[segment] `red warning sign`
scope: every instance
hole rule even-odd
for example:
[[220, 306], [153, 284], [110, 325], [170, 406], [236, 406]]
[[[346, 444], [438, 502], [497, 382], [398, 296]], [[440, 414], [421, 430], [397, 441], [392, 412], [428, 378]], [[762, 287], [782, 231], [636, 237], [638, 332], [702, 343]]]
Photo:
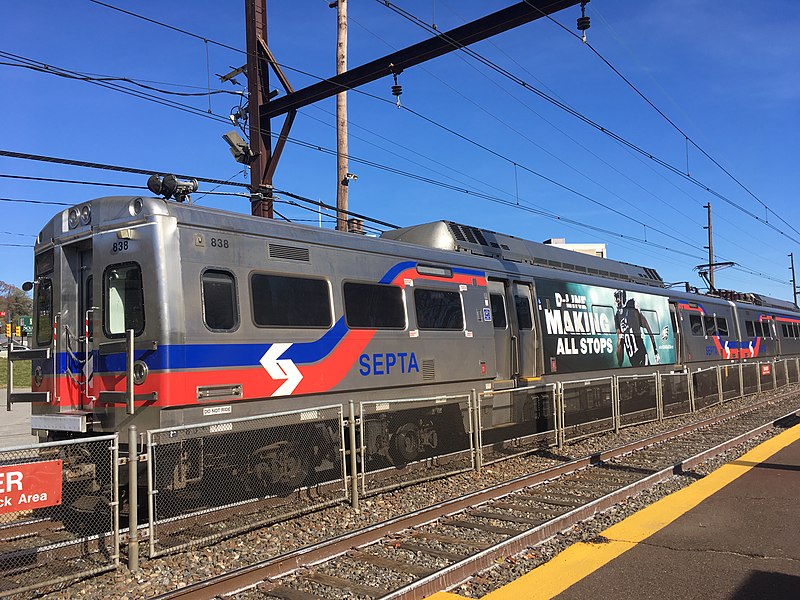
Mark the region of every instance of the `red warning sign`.
[[761, 367], [761, 374], [762, 376], [766, 376], [771, 375], [771, 364], [762, 364]]
[[4, 466], [0, 466], [0, 513], [7, 513], [58, 505], [62, 502], [62, 460], [57, 460]]

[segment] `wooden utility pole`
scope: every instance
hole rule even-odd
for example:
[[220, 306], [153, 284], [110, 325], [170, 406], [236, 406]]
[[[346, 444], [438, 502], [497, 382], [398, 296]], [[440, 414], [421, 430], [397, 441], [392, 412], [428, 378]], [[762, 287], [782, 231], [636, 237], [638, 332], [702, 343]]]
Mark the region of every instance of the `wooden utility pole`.
[[261, 106], [267, 102], [269, 91], [269, 74], [268, 63], [261, 48], [267, 44], [267, 19], [266, 0], [245, 0], [245, 4], [248, 93], [249, 102], [248, 109], [250, 147], [254, 155], [251, 165], [251, 190], [255, 197], [251, 201], [251, 214], [269, 218], [273, 218], [271, 185], [272, 181], [271, 174], [267, 175], [267, 167], [270, 161], [272, 151], [270, 118], [261, 119]]
[[[348, 131], [347, 108], [347, 91], [341, 91], [336, 96], [337, 142], [337, 214], [336, 229], [342, 231], [348, 231], [348, 194], [350, 181], [347, 177], [348, 171]], [[337, 37], [336, 70], [337, 76], [347, 72], [347, 0], [337, 0]]]
[[793, 302], [797, 307], [797, 284], [795, 270], [794, 260], [793, 253], [790, 253], [789, 255], [791, 262], [792, 283], [793, 297]]
[[715, 289], [714, 274], [714, 258], [713, 247], [712, 224], [712, 207], [710, 201], [705, 207], [707, 210], [708, 215], [707, 220], [708, 224], [706, 228], [708, 231], [708, 263], [709, 283], [711, 291]]

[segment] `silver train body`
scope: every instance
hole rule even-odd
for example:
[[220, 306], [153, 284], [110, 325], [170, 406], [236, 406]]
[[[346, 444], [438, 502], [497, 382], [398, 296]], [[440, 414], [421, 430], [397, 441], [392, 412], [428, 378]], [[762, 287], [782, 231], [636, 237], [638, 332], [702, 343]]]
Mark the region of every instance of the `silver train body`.
[[[655, 270], [565, 250], [481, 229], [443, 221], [387, 232], [380, 239], [280, 222], [154, 198], [107, 196], [73, 207], [55, 216], [40, 232], [35, 249], [35, 313], [32, 349], [48, 352], [33, 360], [32, 425], [43, 440], [119, 431], [124, 442], [128, 426], [135, 423], [139, 431], [370, 400], [396, 400], [465, 394], [620, 374], [672, 372], [800, 354], [800, 313], [793, 304], [750, 296], [746, 302], [667, 289]], [[427, 414], [391, 419], [380, 432], [367, 432], [368, 451], [398, 463], [415, 458], [449, 435], [466, 433], [461, 412], [443, 415], [432, 408]], [[512, 395], [499, 394], [485, 406], [484, 427], [498, 430], [535, 419], [534, 429], [552, 428], [552, 407], [515, 405]], [[126, 385], [125, 334], [133, 330], [135, 411], [130, 415], [124, 403]], [[429, 431], [404, 440], [410, 419]]]

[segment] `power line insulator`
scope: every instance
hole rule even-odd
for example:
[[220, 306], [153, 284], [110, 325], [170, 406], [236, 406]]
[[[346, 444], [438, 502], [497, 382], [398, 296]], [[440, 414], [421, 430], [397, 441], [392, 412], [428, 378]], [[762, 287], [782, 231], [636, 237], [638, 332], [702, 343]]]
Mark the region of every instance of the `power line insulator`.
[[586, 32], [590, 27], [590, 17], [585, 15], [585, 7], [589, 0], [581, 2], [581, 14], [582, 16], [577, 19], [577, 29], [582, 32], [582, 40], [585, 44], [587, 41]]
[[397, 83], [397, 74], [393, 74], [394, 81], [394, 85], [391, 86], [391, 91], [392, 95], [396, 97], [396, 102], [398, 109], [401, 106], [400, 101], [400, 97], [403, 93], [402, 86]]

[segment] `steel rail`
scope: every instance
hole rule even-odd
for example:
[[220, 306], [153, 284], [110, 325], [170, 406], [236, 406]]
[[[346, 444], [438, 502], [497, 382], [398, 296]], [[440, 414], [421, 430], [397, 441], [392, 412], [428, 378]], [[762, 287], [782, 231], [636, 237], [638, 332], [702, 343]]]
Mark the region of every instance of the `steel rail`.
[[[203, 599], [228, 595], [289, 574], [297, 570], [338, 557], [355, 548], [370, 545], [391, 534], [423, 525], [512, 493], [653, 445], [757, 410], [782, 399], [794, 392], [764, 400], [756, 404], [610, 449], [577, 459], [455, 498], [409, 513], [247, 566], [156, 596], [150, 600]], [[759, 434], [787, 417], [800, 414], [800, 408], [755, 429], [712, 448], [668, 467], [578, 508], [451, 565], [442, 570], [383, 596], [385, 600], [420, 598], [457, 585], [477, 571], [488, 567], [498, 556], [516, 552], [545, 539], [599, 511], [607, 509], [624, 498], [653, 486], [660, 481]]]

